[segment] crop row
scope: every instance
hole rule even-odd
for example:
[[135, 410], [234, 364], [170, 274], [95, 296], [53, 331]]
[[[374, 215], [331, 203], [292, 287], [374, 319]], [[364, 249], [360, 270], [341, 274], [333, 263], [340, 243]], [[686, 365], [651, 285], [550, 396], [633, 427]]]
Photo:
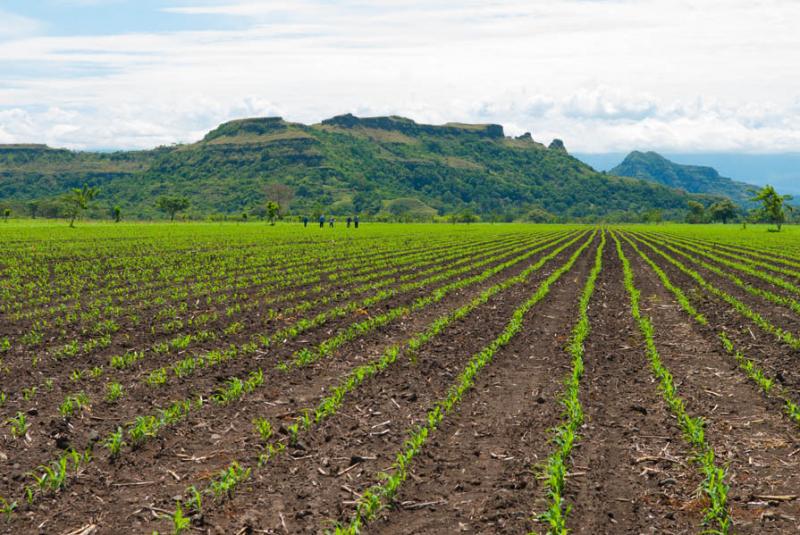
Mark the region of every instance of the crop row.
[[[302, 301], [280, 312], [284, 316], [289, 316], [307, 311], [319, 305], [324, 305], [369, 291], [376, 291], [383, 287], [412, 278], [425, 276], [448, 268], [446, 261], [448, 257], [443, 257], [432, 267], [422, 271], [414, 271], [398, 277], [391, 277], [399, 272], [397, 267], [390, 267], [382, 271], [372, 272], [371, 276], [361, 276], [357, 271], [354, 277], [342, 276], [342, 281], [348, 286], [356, 282], [368, 282], [364, 285], [331, 293], [330, 287], [326, 293], [324, 288], [314, 289], [313, 295], [323, 294], [316, 299]], [[216, 332], [207, 330], [207, 324], [201, 324], [202, 329], [173, 337], [166, 341], [155, 341], [150, 348], [129, 352], [124, 355], [109, 357], [109, 366], [114, 369], [124, 369], [144, 359], [149, 352], [159, 355], [164, 355], [172, 351], [185, 351], [194, 343], [216, 339], [220, 336], [215, 333], [228, 334], [237, 326], [241, 327], [237, 320], [237, 316], [247, 313], [266, 303], [255, 301], [246, 304], [239, 309], [237, 313], [221, 324]], [[471, 249], [456, 256], [457, 261], [449, 265], [450, 269], [458, 265], [479, 259], [483, 256], [494, 257], [498, 252], [519, 250], [519, 246], [510, 249], [497, 246], [487, 248], [478, 255]], [[102, 363], [83, 369], [75, 369], [69, 374], [70, 382], [84, 383], [88, 379], [98, 379], [106, 374], [106, 367]], [[53, 390], [53, 382], [51, 378], [46, 384], [21, 388], [19, 392], [35, 392], [35, 388]], [[278, 300], [298, 297], [291, 292], [285, 292]], [[269, 310], [265, 319], [277, 318], [279, 312]], [[301, 292], [302, 297], [312, 292]], [[416, 269], [417, 264], [410, 269]]]
[[[723, 328], [714, 327], [715, 332], [725, 351], [733, 357], [739, 367], [745, 374], [765, 395], [774, 397], [780, 400], [788, 417], [796, 423], [800, 425], [800, 406], [791, 398], [791, 394], [774, 379], [762, 370], [754, 360], [748, 358], [739, 350], [735, 347]], [[695, 308], [682, 290], [673, 284], [666, 273], [633, 241], [626, 235], [621, 236], [656, 274], [665, 288], [672, 293], [684, 312], [691, 318], [700, 325], [709, 327], [709, 323], [706, 317]]]
[[731, 522], [727, 501], [729, 487], [725, 481], [725, 470], [718, 465], [714, 451], [705, 438], [705, 423], [702, 418], [690, 416], [686, 410], [685, 403], [679, 394], [671, 374], [662, 361], [654, 340], [654, 327], [650, 318], [642, 314], [640, 308], [640, 293], [634, 282], [634, 275], [628, 259], [625, 255], [619, 238], [612, 233], [618, 255], [623, 267], [623, 282], [630, 300], [630, 311], [644, 339], [646, 351], [654, 377], [658, 382], [664, 400], [676, 418], [686, 440], [696, 453], [695, 461], [704, 477], [701, 489], [708, 499], [708, 505], [705, 510], [704, 522], [712, 527], [713, 532], [726, 534], [730, 531]]
[[543, 470], [549, 503], [549, 508], [538, 517], [548, 525], [548, 534], [567, 534], [566, 520], [570, 507], [565, 504], [563, 494], [570, 455], [584, 421], [583, 409], [579, 397], [581, 380], [584, 373], [584, 343], [591, 329], [588, 313], [589, 304], [593, 295], [597, 279], [602, 269], [602, 257], [606, 242], [606, 232], [602, 231], [600, 243], [595, 254], [595, 261], [581, 293], [579, 304], [579, 317], [571, 332], [567, 350], [571, 358], [571, 371], [564, 381], [565, 389], [560, 401], [564, 408], [564, 421], [552, 430], [551, 442], [557, 447], [545, 462]]
[[[184, 418], [191, 411], [204, 405], [203, 397], [174, 403], [169, 408], [159, 411], [158, 415], [144, 416], [137, 417], [128, 427], [125, 434], [135, 445], [145, 439], [152, 436], [165, 426], [171, 425]], [[248, 374], [247, 379], [239, 380], [232, 378], [224, 388], [211, 395], [210, 399], [216, 402], [228, 402], [233, 399], [237, 399], [248, 391], [260, 386], [261, 382], [253, 383], [254, 373], [258, 377], [262, 377], [260, 369]], [[448, 285], [447, 290], [439, 289], [435, 291], [430, 302], [434, 302], [441, 299], [450, 291], [467, 286], [494, 274], [520, 261], [531, 254], [531, 253], [486, 271], [482, 275], [470, 278]], [[105, 443], [109, 445], [109, 449], [115, 448], [114, 444], [119, 444], [120, 430], [116, 430], [106, 438]]]
[[771, 335], [777, 340], [786, 344], [793, 349], [800, 349], [800, 339], [790, 332], [772, 323], [741, 300], [710, 283], [697, 272], [663, 251], [646, 239], [636, 237], [643, 243], [673, 266], [694, 280], [703, 290], [725, 302], [741, 315], [749, 320], [765, 332]]
[[[248, 275], [235, 271], [213, 284], [200, 287], [195, 283], [190, 287], [178, 284], [168, 286], [163, 294], [149, 290], [145, 291], [128, 289], [119, 303], [109, 299], [89, 301], [83, 312], [69, 311], [53, 319], [42, 318], [35, 321], [29, 329], [15, 344], [37, 348], [46, 337], [52, 345], [54, 338], [50, 332], [55, 328], [63, 338], [69, 332], [76, 332], [83, 336], [95, 334], [97, 339], [107, 337], [125, 327], [141, 329], [145, 321], [160, 321], [171, 331], [198, 313], [208, 315], [208, 306], [221, 307], [228, 313], [240, 306], [236, 301], [253, 297], [274, 295], [288, 288], [297, 288], [323, 282], [340, 283], [341, 273], [348, 274], [352, 271], [368, 272], [389, 265], [401, 266], [423, 258], [434, 258], [437, 251], [445, 258], [451, 253], [486, 244], [451, 244], [441, 247], [376, 254], [363, 250], [344, 258], [321, 258], [316, 262], [294, 258], [292, 263], [273, 265], [267, 270]], [[200, 312], [188, 310], [191, 302], [202, 307]], [[56, 355], [71, 348], [77, 340], [60, 348]], [[94, 340], [82, 341], [81, 346], [90, 345]], [[83, 347], [71, 349], [70, 355], [80, 351]], [[499, 243], [519, 241], [520, 237]], [[179, 319], [179, 313], [185, 314], [183, 319]]]

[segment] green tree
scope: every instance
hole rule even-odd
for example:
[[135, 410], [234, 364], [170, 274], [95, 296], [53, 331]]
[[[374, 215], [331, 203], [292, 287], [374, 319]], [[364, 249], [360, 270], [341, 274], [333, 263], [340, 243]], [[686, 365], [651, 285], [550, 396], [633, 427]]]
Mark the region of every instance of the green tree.
[[779, 232], [783, 224], [786, 220], [786, 210], [792, 211], [794, 209], [789, 205], [785, 205], [785, 201], [793, 200], [791, 195], [779, 195], [771, 185], [765, 185], [752, 200], [761, 202], [762, 206], [756, 212], [756, 216], [760, 219], [776, 225]]
[[4, 208], [3, 211], [3, 217], [5, 222], [8, 222], [8, 220], [11, 214], [11, 209], [9, 208]]
[[352, 201], [354, 213], [360, 213], [373, 214], [378, 212], [381, 207], [381, 197], [372, 192], [360, 191], [354, 195]]
[[273, 201], [268, 201], [266, 205], [267, 214], [267, 218], [271, 224], [269, 225], [274, 225], [276, 220], [280, 213], [280, 206], [277, 202]]
[[548, 223], [553, 221], [555, 217], [552, 213], [548, 212], [540, 207], [534, 207], [526, 214], [525, 219], [528, 221], [535, 223]]
[[657, 209], [651, 209], [646, 212], [644, 216], [645, 222], [652, 223], [661, 223], [663, 219], [662, 211]]
[[38, 201], [31, 201], [27, 203], [27, 207], [29, 212], [32, 219], [35, 219], [39, 211], [39, 209], [40, 205]]
[[705, 222], [705, 208], [703, 204], [696, 201], [688, 201], [689, 213], [686, 218], [687, 223], [697, 224]]
[[709, 209], [712, 221], [722, 221], [724, 225], [731, 219], [735, 218], [739, 208], [729, 199], [725, 199], [711, 205]]
[[469, 224], [470, 223], [474, 223], [479, 220], [478, 216], [474, 214], [470, 209], [464, 211], [460, 214], [459, 219], [461, 222]]
[[265, 190], [267, 201], [273, 201], [279, 206], [279, 214], [283, 214], [284, 210], [288, 208], [295, 196], [295, 192], [293, 188], [285, 184], [279, 183], [269, 183], [265, 188]]
[[118, 205], [113, 206], [113, 207], [111, 211], [112, 213], [112, 217], [117, 224], [121, 221], [121, 207]]
[[79, 215], [88, 208], [90, 203], [97, 195], [99, 191], [98, 188], [90, 187], [85, 183], [82, 188], [76, 188], [64, 195], [63, 200], [67, 208], [67, 214], [70, 219], [70, 227], [74, 227], [74, 222]]
[[169, 215], [171, 221], [174, 221], [175, 215], [179, 212], [185, 210], [189, 207], [189, 201], [186, 197], [178, 196], [162, 196], [157, 201], [157, 206], [159, 210]]

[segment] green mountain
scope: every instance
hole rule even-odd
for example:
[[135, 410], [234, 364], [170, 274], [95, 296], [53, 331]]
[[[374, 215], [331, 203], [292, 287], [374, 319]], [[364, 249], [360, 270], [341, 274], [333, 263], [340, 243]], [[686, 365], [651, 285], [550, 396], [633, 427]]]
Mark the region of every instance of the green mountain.
[[709, 194], [729, 197], [735, 202], [742, 204], [749, 204], [749, 199], [754, 196], [753, 191], [760, 187], [736, 181], [722, 176], [712, 167], [676, 164], [655, 152], [645, 152], [633, 151], [623, 161], [608, 172], [612, 174], [649, 180], [674, 188], [678, 188], [691, 193]]
[[286, 122], [280, 118], [243, 119], [222, 124], [197, 143], [141, 151], [106, 153], [76, 152], [37, 145], [0, 145], [0, 204], [11, 205], [16, 212], [36, 207], [41, 215], [55, 215], [58, 210], [57, 195], [86, 183], [101, 188], [93, 215], [103, 218], [111, 205], [120, 204], [124, 217], [160, 217], [155, 200], [161, 195], [183, 195], [190, 199], [189, 217], [263, 211], [268, 184], [283, 184], [291, 193], [284, 202], [293, 214], [333, 213], [338, 214], [358, 213], [399, 218], [425, 218], [468, 211], [492, 218], [577, 219], [588, 221], [636, 219], [648, 211], [659, 210], [667, 217], [681, 217], [692, 195], [643, 180], [602, 174], [569, 155], [563, 143], [557, 139], [548, 147], [533, 140], [529, 133], [515, 138], [505, 136], [502, 126], [452, 123], [437, 126], [421, 124], [401, 117], [356, 118], [348, 113], [311, 125]]

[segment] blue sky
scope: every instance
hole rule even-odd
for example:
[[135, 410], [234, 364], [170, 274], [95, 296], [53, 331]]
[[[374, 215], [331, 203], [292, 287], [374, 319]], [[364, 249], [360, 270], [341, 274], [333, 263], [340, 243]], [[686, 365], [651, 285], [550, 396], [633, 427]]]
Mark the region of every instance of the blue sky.
[[314, 122], [339, 113], [404, 115], [423, 122], [498, 122], [511, 134], [531, 131], [536, 140], [564, 139], [570, 150], [589, 152], [640, 150], [742, 152], [800, 152], [800, 17], [800, 2], [789, 0], [383, 0], [0, 0], [0, 142], [40, 142], [73, 148], [141, 148], [195, 140], [221, 122], [245, 116], [281, 115], [290, 120]]
[[116, 0], [4, 0], [0, 5], [3, 11], [28, 18], [38, 25], [38, 33], [45, 35], [62, 36], [102, 35], [137, 32], [168, 32], [194, 30], [235, 28], [243, 25], [243, 21], [233, 18], [208, 15], [198, 15], [192, 16], [166, 11], [172, 8], [199, 4], [159, 0], [140, 0], [136, 1]]

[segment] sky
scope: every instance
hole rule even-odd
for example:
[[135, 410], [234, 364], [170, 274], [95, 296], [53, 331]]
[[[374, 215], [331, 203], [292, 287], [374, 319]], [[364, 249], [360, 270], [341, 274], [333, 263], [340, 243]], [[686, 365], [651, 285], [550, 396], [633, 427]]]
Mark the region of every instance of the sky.
[[35, 142], [76, 149], [138, 149], [197, 140], [221, 122], [243, 117], [280, 115], [288, 120], [309, 123], [347, 112], [362, 116], [397, 114], [428, 123], [458, 122], [501, 123], [512, 136], [529, 130], [539, 142], [561, 137], [574, 152], [626, 152], [633, 149], [684, 152], [777, 153], [800, 152], [800, 0], [787, 0], [243, 0], [0, 0], [0, 143]]

